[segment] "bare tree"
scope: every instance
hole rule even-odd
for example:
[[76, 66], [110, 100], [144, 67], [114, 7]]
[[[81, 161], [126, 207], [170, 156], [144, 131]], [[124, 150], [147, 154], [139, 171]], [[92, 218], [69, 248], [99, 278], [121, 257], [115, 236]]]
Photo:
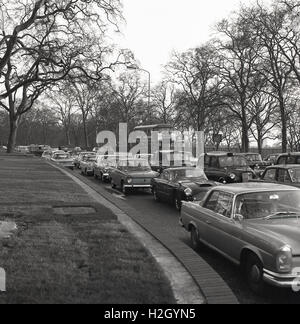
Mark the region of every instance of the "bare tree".
[[[1, 106], [8, 111], [10, 118], [10, 134], [8, 144], [8, 152], [12, 151], [15, 144], [16, 134], [22, 115], [32, 108], [34, 101], [50, 86], [68, 77], [88, 77], [94, 80], [98, 80], [102, 78], [104, 72], [111, 69], [117, 65], [126, 63], [127, 52], [118, 54], [114, 57], [112, 48], [105, 45], [104, 36], [108, 26], [116, 26], [117, 19], [121, 16], [119, 0], [94, 0], [90, 1], [72, 0], [63, 0], [58, 2], [54, 0], [33, 1], [21, 0], [13, 1], [1, 0], [0, 47], [0, 98]], [[17, 98], [21, 98], [19, 106], [15, 104]]]
[[288, 93], [288, 90], [291, 84], [291, 76], [293, 69], [281, 49], [281, 46], [278, 40], [282, 27], [285, 23], [283, 14], [275, 8], [271, 10], [258, 4], [257, 6], [252, 8], [243, 10], [243, 18], [248, 22], [251, 27], [252, 33], [256, 35], [261, 48], [260, 51], [260, 55], [262, 63], [258, 70], [268, 82], [271, 88], [271, 92], [267, 87], [267, 92], [271, 94], [277, 100], [281, 123], [282, 152], [287, 152], [287, 118], [288, 118], [286, 105]]
[[256, 44], [256, 40], [253, 36], [248, 24], [238, 15], [230, 21], [224, 20], [218, 24], [217, 29], [220, 35], [221, 39], [218, 46], [219, 58], [220, 75], [223, 81], [223, 90], [222, 94], [224, 103], [229, 109], [238, 121], [239, 120], [242, 133], [242, 152], [248, 152], [250, 143], [249, 137], [249, 133], [255, 117], [251, 114], [250, 107], [251, 102], [256, 93], [261, 89], [261, 78], [257, 71], [257, 67], [259, 63], [259, 49]]
[[204, 130], [209, 117], [214, 109], [219, 108], [219, 98], [218, 93], [219, 88], [218, 71], [214, 64], [215, 54], [215, 49], [210, 45], [207, 45], [191, 50], [182, 54], [175, 53], [172, 58], [171, 62], [166, 66], [169, 81], [181, 87], [184, 93], [186, 108], [190, 117], [191, 125], [195, 130]]
[[162, 81], [152, 92], [153, 104], [155, 110], [157, 114], [158, 119], [162, 121], [163, 123], [168, 124], [174, 124], [174, 120], [176, 116], [176, 111], [175, 107], [176, 101], [176, 90], [174, 85], [166, 81]]
[[57, 89], [52, 88], [47, 92], [46, 96], [53, 104], [53, 110], [57, 115], [60, 122], [64, 128], [66, 139], [67, 146], [71, 146], [71, 127], [72, 117], [73, 113], [76, 113], [76, 102], [71, 90], [66, 86], [66, 83], [62, 83]]
[[146, 85], [141, 81], [139, 76], [135, 73], [126, 73], [121, 75], [118, 79], [112, 86], [112, 91], [113, 97], [118, 107], [119, 118], [120, 122], [123, 122], [132, 125], [138, 116], [141, 101], [145, 98], [146, 89]]
[[264, 141], [269, 140], [267, 139], [274, 140], [277, 136], [271, 136], [271, 131], [276, 127], [280, 125], [280, 118], [278, 118], [278, 107], [277, 102], [272, 95], [266, 93], [262, 92], [257, 93], [253, 99], [251, 104], [252, 108], [252, 113], [255, 117], [253, 126], [251, 128], [251, 132], [256, 141], [257, 141], [259, 154], [262, 154]]

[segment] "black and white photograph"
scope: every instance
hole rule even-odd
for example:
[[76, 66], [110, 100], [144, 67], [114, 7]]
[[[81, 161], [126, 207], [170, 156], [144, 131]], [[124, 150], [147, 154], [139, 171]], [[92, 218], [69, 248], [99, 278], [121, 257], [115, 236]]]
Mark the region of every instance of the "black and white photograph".
[[0, 304], [95, 304], [100, 306], [98, 317], [104, 321], [120, 320], [128, 322], [147, 320], [200, 320], [203, 305], [281, 304], [300, 304], [300, 0], [0, 0]]

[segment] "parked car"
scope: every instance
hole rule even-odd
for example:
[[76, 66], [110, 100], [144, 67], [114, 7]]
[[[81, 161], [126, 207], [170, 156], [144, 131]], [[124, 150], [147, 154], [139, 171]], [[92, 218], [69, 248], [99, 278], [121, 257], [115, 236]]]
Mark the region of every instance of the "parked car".
[[93, 152], [81, 152], [77, 155], [75, 155], [74, 160], [74, 164], [77, 169], [79, 169], [82, 167], [80, 166], [82, 159], [86, 156], [91, 155], [95, 156], [97, 155]]
[[17, 148], [16, 146], [16, 150], [18, 153], [25, 154], [29, 154], [30, 152], [30, 150], [28, 146], [18, 146]]
[[263, 160], [261, 155], [257, 153], [242, 153], [241, 156], [244, 156], [246, 159], [250, 168], [253, 169], [256, 174], [257, 176], [258, 174], [259, 177], [269, 164]]
[[267, 165], [270, 166], [275, 164], [280, 154], [270, 154], [272, 155], [268, 155], [266, 159], [264, 160]]
[[185, 159], [185, 156], [183, 152], [179, 152], [174, 150], [161, 150], [154, 153], [152, 157], [150, 162], [151, 164], [152, 170], [161, 173], [166, 169], [172, 168], [185, 167], [189, 167], [193, 166], [191, 161]]
[[81, 161], [80, 164], [81, 174], [87, 176], [93, 176], [94, 174], [94, 165], [96, 161], [96, 156], [94, 155], [85, 155]]
[[94, 178], [99, 179], [104, 182], [110, 182], [111, 180], [111, 173], [113, 169], [117, 167], [117, 156], [115, 155], [106, 155], [108, 156], [98, 155], [96, 161], [94, 164]]
[[290, 153], [280, 154], [277, 158], [275, 165], [279, 165], [294, 164], [300, 164], [300, 153], [298, 152], [293, 152], [295, 153]]
[[51, 160], [52, 156], [52, 151], [50, 150], [46, 150], [42, 155], [42, 159], [49, 160]]
[[[205, 172], [209, 180], [219, 182], [224, 184], [229, 183], [236, 183], [247, 182], [256, 178], [256, 175], [252, 169], [248, 165], [247, 159], [239, 154], [228, 153], [224, 152], [211, 152], [204, 155]], [[200, 157], [198, 164], [199, 167], [201, 167]]]
[[117, 167], [111, 171], [111, 180], [112, 188], [120, 188], [126, 196], [130, 190], [137, 189], [152, 189], [152, 179], [158, 177], [160, 174], [152, 170], [147, 160], [135, 159], [126, 159], [124, 160], [120, 159], [117, 163]]
[[57, 152], [52, 155], [51, 161], [61, 166], [68, 168], [72, 170], [74, 169], [74, 161], [69, 153], [65, 153]]
[[247, 280], [252, 290], [258, 293], [262, 293], [266, 283], [279, 287], [291, 287], [297, 277], [293, 270], [300, 267], [300, 190], [289, 186], [275, 184], [249, 183], [247, 184], [233, 184], [213, 188], [201, 203], [195, 202], [183, 203], [180, 222], [185, 229], [191, 233], [191, 242], [194, 249], [199, 249], [201, 246], [200, 242], [209, 246], [245, 270]]
[[265, 170], [265, 171], [261, 177], [261, 181], [266, 182], [273, 183], [277, 183], [294, 186], [300, 188], [300, 165], [276, 165], [269, 167]]
[[202, 200], [209, 190], [214, 186], [219, 185], [215, 182], [209, 181], [206, 176], [203, 170], [198, 168], [189, 167], [185, 168], [178, 168], [168, 169], [164, 170], [160, 177], [153, 179], [152, 184], [152, 190], [155, 201], [165, 201], [174, 204], [177, 210], [180, 211], [182, 206], [182, 201], [187, 201]]

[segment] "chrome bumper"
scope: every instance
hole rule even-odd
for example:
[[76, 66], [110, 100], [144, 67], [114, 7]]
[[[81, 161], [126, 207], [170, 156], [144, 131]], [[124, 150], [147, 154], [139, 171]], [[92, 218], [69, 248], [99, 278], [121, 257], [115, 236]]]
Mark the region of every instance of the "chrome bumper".
[[132, 189], [136, 189], [134, 188], [139, 189], [151, 189], [152, 187], [152, 185], [136, 185], [132, 184], [134, 185], [124, 185], [125, 188]]
[[264, 277], [263, 277], [265, 282], [273, 286], [281, 288], [289, 288], [293, 287], [293, 286], [297, 284], [295, 283], [300, 281], [300, 277], [298, 277], [293, 274], [281, 274], [272, 272], [264, 269]]

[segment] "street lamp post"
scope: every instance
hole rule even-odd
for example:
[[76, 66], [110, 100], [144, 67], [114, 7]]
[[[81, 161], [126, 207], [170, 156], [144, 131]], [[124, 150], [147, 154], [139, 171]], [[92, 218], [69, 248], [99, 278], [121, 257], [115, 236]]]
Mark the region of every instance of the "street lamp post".
[[147, 70], [141, 68], [137, 66], [128, 66], [127, 68], [131, 70], [137, 70], [142, 71], [148, 74], [148, 108], [150, 112], [151, 100], [151, 73]]

